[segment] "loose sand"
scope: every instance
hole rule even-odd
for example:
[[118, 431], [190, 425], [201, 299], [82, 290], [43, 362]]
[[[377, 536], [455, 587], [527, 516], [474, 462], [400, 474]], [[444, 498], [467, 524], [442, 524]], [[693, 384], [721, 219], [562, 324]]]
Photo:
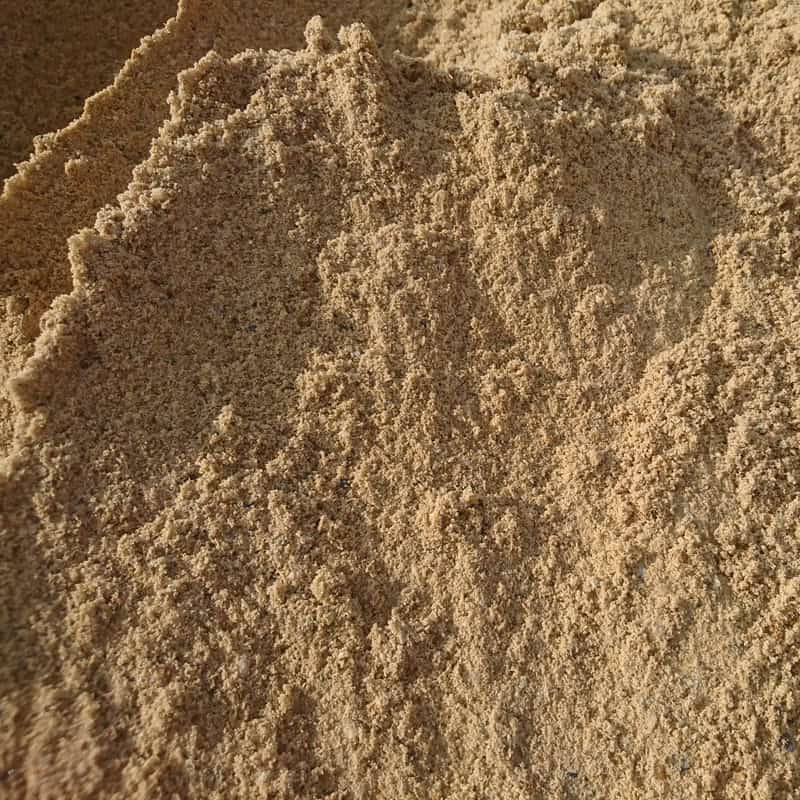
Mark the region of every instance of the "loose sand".
[[113, 81], [116, 73], [142, 38], [175, 13], [176, 0], [25, 0], [0, 0], [0, 48], [0, 87], [0, 182], [14, 172], [14, 164], [27, 158], [33, 136], [57, 130], [81, 114], [84, 100]]
[[[0, 791], [13, 798], [792, 798], [800, 795], [800, 211], [800, 10], [794, 2], [273, 2], [182, 3], [178, 13], [135, 51], [109, 88], [87, 101], [82, 117], [39, 143], [0, 199], [3, 400], [0, 583]], [[151, 3], [155, 28], [165, 5]]]

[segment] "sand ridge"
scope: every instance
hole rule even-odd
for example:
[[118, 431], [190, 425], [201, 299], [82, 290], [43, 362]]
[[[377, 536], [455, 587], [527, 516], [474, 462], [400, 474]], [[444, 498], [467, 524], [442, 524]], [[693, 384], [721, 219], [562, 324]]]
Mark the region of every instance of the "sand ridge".
[[[711, 5], [673, 11], [648, 4], [539, 4], [433, 4], [394, 35], [472, 55], [462, 68], [400, 55], [362, 24], [336, 31], [315, 18], [293, 51], [211, 52], [181, 74], [148, 156], [89, 228], [69, 238], [66, 293], [49, 303], [33, 353], [10, 381], [17, 429], [2, 481], [4, 602], [3, 780], [18, 796], [399, 797], [791, 797], [797, 789], [800, 401], [796, 186], [799, 153], [790, 103], [762, 101], [781, 83], [797, 88], [797, 35], [788, 6], [755, 4], [737, 18]], [[478, 57], [475, 36], [495, 44]]]

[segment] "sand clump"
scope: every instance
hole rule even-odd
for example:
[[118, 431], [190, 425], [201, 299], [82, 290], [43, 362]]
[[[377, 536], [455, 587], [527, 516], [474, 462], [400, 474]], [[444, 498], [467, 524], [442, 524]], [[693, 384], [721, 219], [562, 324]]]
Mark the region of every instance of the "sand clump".
[[[230, 3], [195, 18], [191, 3], [138, 49], [110, 89], [90, 100], [81, 119], [46, 142], [8, 185], [0, 209], [11, 221], [4, 364], [9, 379], [2, 508], [0, 785], [14, 797], [217, 797], [790, 798], [798, 792], [800, 529], [800, 300], [798, 224], [797, 20], [789, 4], [511, 3], [376, 3], [338, 7], [326, 25], [312, 2], [280, 15]], [[85, 157], [85, 179], [63, 182], [64, 165], [99, 132], [109, 132]]]

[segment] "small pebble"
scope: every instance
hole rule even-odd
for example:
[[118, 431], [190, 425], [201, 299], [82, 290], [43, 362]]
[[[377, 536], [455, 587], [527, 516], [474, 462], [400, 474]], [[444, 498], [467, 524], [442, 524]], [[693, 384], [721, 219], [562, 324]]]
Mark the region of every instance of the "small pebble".
[[238, 658], [237, 665], [238, 672], [241, 678], [248, 674], [250, 667], [250, 661], [247, 655], [243, 655]]

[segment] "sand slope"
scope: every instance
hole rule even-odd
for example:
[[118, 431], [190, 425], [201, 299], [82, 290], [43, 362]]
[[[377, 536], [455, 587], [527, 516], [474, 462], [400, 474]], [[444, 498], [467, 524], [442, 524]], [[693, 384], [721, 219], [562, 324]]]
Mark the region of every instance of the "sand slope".
[[[12, 413], [5, 387], [7, 378], [20, 368], [32, 351], [32, 343], [39, 332], [39, 319], [55, 297], [71, 288], [66, 238], [86, 226], [91, 226], [98, 211], [127, 187], [133, 168], [146, 157], [151, 141], [168, 114], [167, 97], [176, 86], [177, 73], [191, 66], [211, 48], [230, 56], [247, 47], [285, 48], [301, 46], [304, 23], [317, 11], [327, 12], [333, 24], [364, 18], [372, 22], [392, 17], [390, 4], [372, 2], [332, 3], [238, 0], [232, 3], [185, 0], [178, 5], [177, 14], [151, 36], [145, 38], [124, 65], [111, 86], [87, 99], [82, 115], [63, 130], [37, 139], [35, 152], [7, 183], [0, 201], [0, 292], [4, 300], [0, 313], [0, 446], [6, 451], [12, 438]], [[73, 64], [76, 74], [84, 70], [72, 49], [72, 39], [62, 32], [70, 46], [59, 43], [50, 47], [54, 59]], [[13, 61], [22, 70], [32, 59]], [[152, 15], [154, 28], [162, 18]], [[32, 13], [19, 18], [36, 19]]]

